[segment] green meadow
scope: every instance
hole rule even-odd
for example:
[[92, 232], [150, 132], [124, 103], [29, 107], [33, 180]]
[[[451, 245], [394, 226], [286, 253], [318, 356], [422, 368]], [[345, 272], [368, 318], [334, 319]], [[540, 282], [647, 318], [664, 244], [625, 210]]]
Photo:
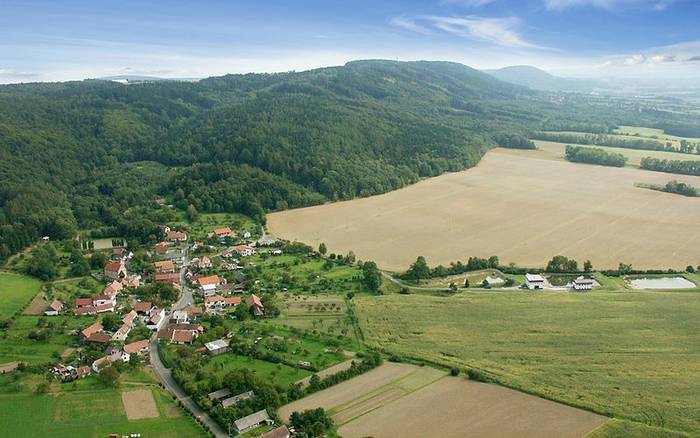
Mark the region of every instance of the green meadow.
[[41, 285], [40, 281], [31, 277], [4, 272], [0, 274], [0, 319], [9, 318], [19, 311], [39, 292]]
[[700, 434], [700, 307], [698, 292], [659, 292], [643, 291], [572, 293], [535, 293], [519, 292], [469, 292], [450, 297], [439, 297], [420, 295], [392, 295], [373, 298], [359, 297], [352, 301], [367, 344], [399, 355], [472, 370], [510, 387], [628, 421], [607, 426], [595, 436], [621, 436], [620, 429], [643, 437], [648, 431], [646, 425], [662, 430]]

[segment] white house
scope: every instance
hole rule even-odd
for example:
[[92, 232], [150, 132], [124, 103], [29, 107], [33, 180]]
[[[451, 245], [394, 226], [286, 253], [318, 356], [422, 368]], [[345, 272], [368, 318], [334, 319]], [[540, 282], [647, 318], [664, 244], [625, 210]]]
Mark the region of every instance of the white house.
[[252, 247], [247, 245], [240, 245], [233, 248], [240, 256], [245, 257], [255, 255], [255, 248]]
[[124, 323], [112, 336], [112, 340], [121, 342], [125, 341], [132, 328], [130, 324], [129, 324]]
[[184, 310], [175, 310], [172, 314], [170, 319], [175, 321], [177, 323], [189, 323], [189, 314]]
[[579, 276], [578, 278], [574, 280], [573, 285], [574, 290], [581, 291], [588, 290], [592, 290], [593, 286], [594, 283], [592, 279], [588, 279], [583, 277], [584, 276]]
[[539, 289], [544, 289], [545, 283], [545, 278], [538, 274], [532, 274], [526, 273], [526, 284], [527, 288], [532, 290]]
[[220, 284], [225, 284], [226, 280], [216, 275], [201, 277], [197, 279], [197, 283], [205, 295], [206, 297], [207, 292], [211, 292], [215, 290]]
[[227, 351], [229, 347], [227, 342], [221, 338], [217, 340], [205, 343], [205, 347], [209, 355], [217, 355], [223, 353]]

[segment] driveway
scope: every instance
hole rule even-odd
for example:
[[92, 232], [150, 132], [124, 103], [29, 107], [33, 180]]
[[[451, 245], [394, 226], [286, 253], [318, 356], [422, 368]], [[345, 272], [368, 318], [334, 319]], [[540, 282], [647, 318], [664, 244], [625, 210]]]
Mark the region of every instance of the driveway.
[[172, 377], [170, 369], [166, 368], [161, 361], [158, 352], [158, 342], [155, 334], [150, 343], [149, 355], [151, 365], [155, 373], [159, 378], [167, 390], [171, 393], [196, 417], [209, 427], [215, 437], [220, 438], [226, 438], [230, 436], [205, 412], [188, 396], [180, 386]]

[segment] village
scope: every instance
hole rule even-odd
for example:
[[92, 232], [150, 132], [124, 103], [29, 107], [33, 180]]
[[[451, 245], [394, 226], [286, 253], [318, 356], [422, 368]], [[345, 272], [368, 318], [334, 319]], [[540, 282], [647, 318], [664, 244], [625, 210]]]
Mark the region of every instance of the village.
[[[277, 241], [254, 228], [236, 231], [229, 226], [214, 226], [192, 237], [186, 226], [161, 226], [162, 239], [148, 247], [113, 246], [94, 250], [84, 243], [83, 259], [93, 260], [98, 256], [105, 260], [102, 268], [93, 270], [87, 278], [61, 280], [44, 294], [45, 307], [40, 310], [36, 301], [29, 306], [44, 326], [55, 326], [51, 321], [70, 321], [66, 340], [68, 348], [49, 368], [50, 375], [63, 386], [95, 378], [104, 383], [146, 368], [201, 427], [214, 436], [240, 435], [279, 438], [294, 436], [294, 428], [277, 416], [278, 401], [267, 400], [258, 394], [271, 390], [279, 394], [278, 400], [293, 400], [327, 385], [318, 377], [338, 379], [325, 368], [342, 373], [346, 379], [366, 370], [353, 329], [345, 320], [349, 311], [341, 299], [322, 298], [343, 283], [348, 291], [362, 292], [361, 271], [342, 256], [333, 255], [333, 263], [306, 245]], [[219, 371], [222, 366], [231, 373], [252, 370], [257, 376], [238, 391], [226, 383], [233, 377]], [[206, 386], [206, 395], [187, 381], [195, 368], [199, 386]], [[308, 317], [303, 306], [308, 291], [322, 299], [310, 301]], [[334, 322], [319, 329], [316, 323]], [[198, 365], [187, 364], [195, 356]], [[54, 245], [46, 239], [43, 245]], [[278, 324], [282, 309], [285, 314]]]

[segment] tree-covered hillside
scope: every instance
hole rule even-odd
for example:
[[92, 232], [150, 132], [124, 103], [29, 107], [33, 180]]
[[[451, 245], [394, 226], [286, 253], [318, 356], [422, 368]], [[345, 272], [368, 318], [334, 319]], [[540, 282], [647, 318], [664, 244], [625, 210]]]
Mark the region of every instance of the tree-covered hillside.
[[155, 195], [166, 195], [182, 208], [192, 205], [200, 211], [240, 211], [263, 221], [266, 211], [382, 193], [446, 171], [460, 170], [475, 165], [487, 150], [501, 142], [503, 146], [526, 147], [525, 139], [533, 130], [592, 128], [604, 133], [618, 122], [631, 125], [672, 120], [677, 125], [698, 127], [698, 122], [630, 100], [542, 93], [515, 86], [459, 64], [440, 62], [357, 61], [338, 67], [290, 73], [230, 75], [193, 82], [167, 81], [126, 85], [107, 81], [94, 81], [0, 86], [0, 260], [45, 235], [61, 239], [75, 234], [77, 229], [104, 229], [147, 241], [160, 213], [149, 207]]

